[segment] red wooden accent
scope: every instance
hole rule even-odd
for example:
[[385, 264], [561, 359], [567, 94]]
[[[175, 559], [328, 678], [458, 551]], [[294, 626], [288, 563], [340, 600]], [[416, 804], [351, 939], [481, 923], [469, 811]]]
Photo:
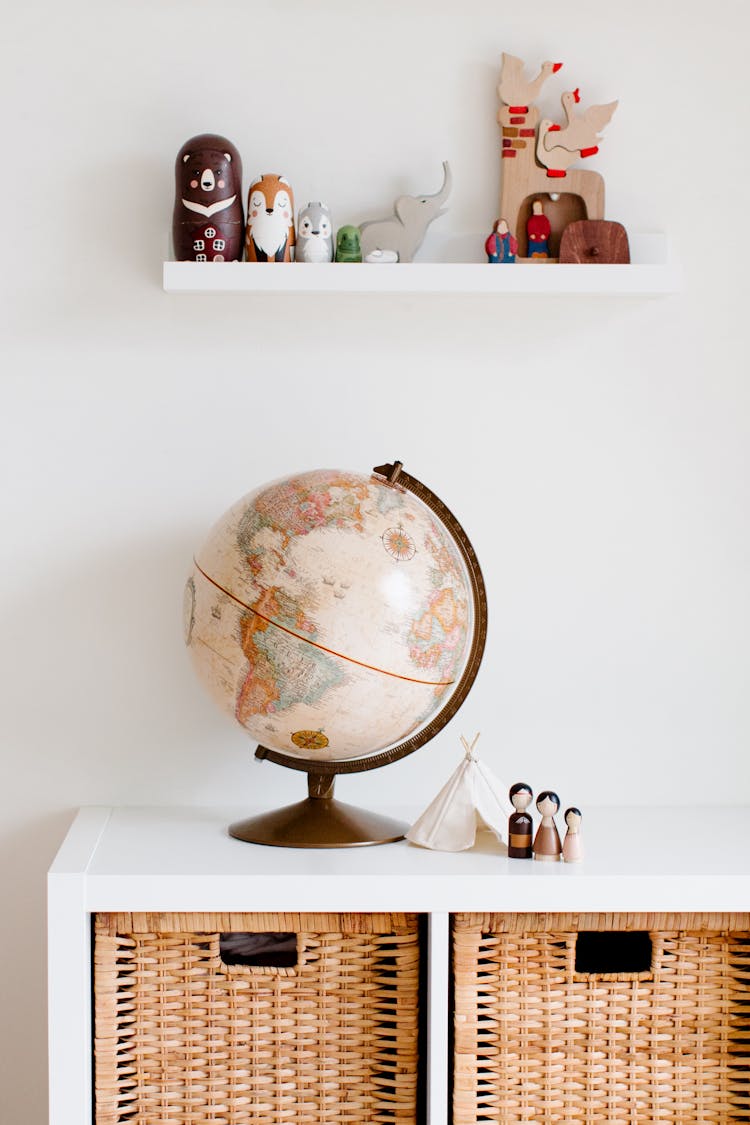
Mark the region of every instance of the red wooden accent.
[[548, 169], [546, 175], [550, 178], [563, 178], [566, 176], [566, 172], [562, 170], [554, 169]]
[[580, 150], [580, 156], [583, 158], [594, 155], [599, 151], [598, 146], [594, 146], [584, 149]]
[[524, 114], [528, 113], [528, 106], [510, 106], [508, 111], [512, 114]]
[[521, 129], [519, 133], [520, 137], [534, 137], [535, 133], [534, 129], [530, 129]]
[[510, 121], [512, 125], [521, 125], [525, 123], [525, 116], [517, 116], [512, 118], [511, 116]]
[[548, 132], [553, 132], [560, 131], [562, 127], [558, 124], [551, 124], [548, 129]]
[[516, 152], [512, 149], [503, 149], [501, 154], [503, 158], [510, 158], [516, 156]]
[[512, 143], [510, 139], [504, 138], [502, 141], [502, 147], [505, 148], [510, 148]]

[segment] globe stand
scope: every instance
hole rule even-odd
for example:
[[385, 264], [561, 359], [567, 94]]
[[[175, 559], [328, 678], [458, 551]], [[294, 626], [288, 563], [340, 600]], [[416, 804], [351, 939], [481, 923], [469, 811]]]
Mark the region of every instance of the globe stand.
[[245, 842], [282, 847], [313, 848], [338, 848], [382, 844], [403, 839], [407, 828], [402, 822], [335, 800], [333, 796], [335, 777], [309, 772], [308, 777], [308, 796], [305, 800], [234, 823], [228, 829], [230, 836]]

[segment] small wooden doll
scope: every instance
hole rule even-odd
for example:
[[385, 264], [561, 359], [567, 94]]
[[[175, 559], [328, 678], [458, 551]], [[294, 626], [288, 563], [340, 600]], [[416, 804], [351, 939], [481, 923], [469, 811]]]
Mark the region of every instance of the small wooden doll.
[[560, 838], [553, 816], [559, 811], [560, 799], [554, 791], [544, 791], [537, 797], [536, 806], [542, 818], [533, 843], [533, 851], [535, 860], [548, 861], [560, 861], [562, 849]]
[[528, 220], [526, 226], [528, 244], [527, 249], [527, 257], [532, 258], [546, 259], [549, 255], [548, 247], [551, 230], [551, 225], [549, 220], [544, 214], [542, 202], [539, 198], [532, 201], [532, 214]]
[[508, 826], [508, 857], [513, 858], [532, 858], [532, 850], [533, 821], [531, 815], [526, 811], [533, 798], [532, 789], [525, 783], [515, 783], [509, 791], [509, 798], [516, 811], [509, 817]]
[[333, 231], [330, 212], [326, 205], [320, 202], [310, 202], [300, 212], [298, 217], [295, 261], [311, 263], [331, 262], [334, 256]]
[[580, 829], [582, 815], [579, 809], [575, 807], [570, 807], [565, 811], [564, 818], [567, 829], [562, 851], [563, 859], [567, 862], [577, 862], [583, 859], [584, 855]]
[[492, 232], [485, 241], [485, 250], [490, 264], [515, 263], [518, 246], [517, 241], [510, 232], [507, 221], [501, 218], [494, 223]]
[[242, 259], [244, 223], [241, 188], [242, 168], [238, 150], [225, 137], [212, 134], [201, 134], [190, 139], [181, 148], [176, 158], [175, 171], [176, 188], [173, 216], [173, 241], [176, 261], [237, 261]]
[[282, 175], [264, 174], [255, 180], [249, 189], [245, 246], [247, 260], [251, 262], [292, 262], [291, 249], [295, 246], [294, 203], [292, 190], [287, 180]]
[[336, 262], [345, 263], [362, 263], [362, 253], [359, 228], [352, 225], [346, 225], [341, 227], [337, 233], [336, 244]]

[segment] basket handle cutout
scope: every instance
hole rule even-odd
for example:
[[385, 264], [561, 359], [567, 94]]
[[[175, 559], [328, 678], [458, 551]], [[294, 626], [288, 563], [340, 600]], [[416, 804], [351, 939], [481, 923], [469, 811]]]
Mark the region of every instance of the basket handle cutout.
[[630, 976], [637, 974], [649, 973], [653, 971], [653, 945], [650, 933], [645, 931], [582, 931], [577, 934], [575, 949], [575, 972], [585, 975]]
[[219, 934], [219, 953], [221, 961], [229, 967], [269, 968], [296, 968], [299, 962], [298, 945], [298, 937], [297, 933], [281, 932], [228, 932]]

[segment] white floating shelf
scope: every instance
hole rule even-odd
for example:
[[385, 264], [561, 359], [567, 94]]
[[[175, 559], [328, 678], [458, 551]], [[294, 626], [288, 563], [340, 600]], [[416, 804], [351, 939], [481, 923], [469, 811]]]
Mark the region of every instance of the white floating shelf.
[[564, 265], [542, 262], [519, 262], [514, 265], [490, 267], [485, 260], [472, 260], [483, 241], [479, 236], [464, 236], [443, 244], [442, 260], [397, 264], [280, 264], [233, 262], [225, 263], [163, 262], [163, 287], [169, 293], [412, 293], [550, 295], [614, 295], [653, 296], [677, 292], [681, 287], [681, 271], [668, 257], [666, 236], [659, 234], [630, 235], [631, 263], [627, 265]]

